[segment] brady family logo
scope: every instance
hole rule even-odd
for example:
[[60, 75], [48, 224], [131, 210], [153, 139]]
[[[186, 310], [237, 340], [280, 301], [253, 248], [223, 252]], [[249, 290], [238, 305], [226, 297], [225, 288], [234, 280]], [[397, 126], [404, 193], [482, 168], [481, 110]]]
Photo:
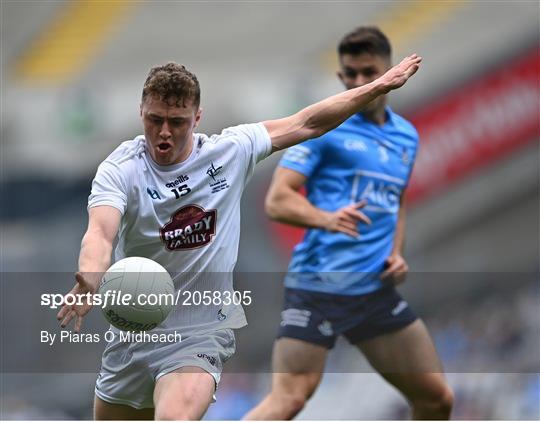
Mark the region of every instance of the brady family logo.
[[180, 208], [173, 214], [169, 222], [160, 229], [160, 236], [167, 249], [172, 251], [176, 250], [191, 249], [198, 248], [209, 244], [216, 233], [216, 229], [217, 209], [212, 209], [207, 211], [199, 206], [191, 204]]

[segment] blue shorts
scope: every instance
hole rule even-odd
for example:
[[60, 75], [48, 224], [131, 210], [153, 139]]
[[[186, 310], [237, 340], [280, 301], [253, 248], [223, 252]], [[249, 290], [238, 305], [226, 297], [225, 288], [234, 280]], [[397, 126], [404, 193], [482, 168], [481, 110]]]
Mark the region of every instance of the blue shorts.
[[277, 338], [286, 337], [297, 339], [323, 346], [329, 349], [333, 348], [338, 335], [343, 335], [353, 344], [401, 329], [415, 321], [417, 317], [412, 311], [406, 301], [401, 297], [393, 286], [388, 286], [371, 293], [358, 296], [338, 295], [298, 289], [286, 288], [284, 306]]

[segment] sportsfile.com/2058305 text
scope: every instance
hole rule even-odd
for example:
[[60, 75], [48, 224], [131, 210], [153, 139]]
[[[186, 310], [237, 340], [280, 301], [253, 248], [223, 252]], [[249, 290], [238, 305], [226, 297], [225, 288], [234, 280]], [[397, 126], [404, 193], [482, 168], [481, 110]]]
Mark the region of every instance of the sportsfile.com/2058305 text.
[[51, 293], [45, 293], [41, 295], [41, 306], [47, 306], [52, 309], [56, 309], [64, 305], [87, 305], [98, 306], [103, 308], [114, 305], [139, 305], [143, 306], [147, 305], [154, 306], [164, 305], [201, 306], [219, 306], [240, 305], [249, 306], [252, 302], [251, 290], [239, 291], [228, 291], [210, 290], [200, 291], [180, 290], [175, 293], [154, 293], [133, 295], [129, 293], [124, 293], [120, 290], [109, 290], [104, 293], [68, 294], [64, 295]]

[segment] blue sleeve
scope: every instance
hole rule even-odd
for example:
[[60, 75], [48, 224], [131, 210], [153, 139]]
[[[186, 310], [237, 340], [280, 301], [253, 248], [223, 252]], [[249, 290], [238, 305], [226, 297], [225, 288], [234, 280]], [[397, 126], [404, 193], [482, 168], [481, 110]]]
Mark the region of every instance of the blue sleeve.
[[316, 168], [322, 160], [322, 149], [325, 141], [323, 137], [313, 139], [291, 147], [287, 150], [279, 162], [279, 166], [287, 168], [298, 172], [307, 177], [311, 176]]

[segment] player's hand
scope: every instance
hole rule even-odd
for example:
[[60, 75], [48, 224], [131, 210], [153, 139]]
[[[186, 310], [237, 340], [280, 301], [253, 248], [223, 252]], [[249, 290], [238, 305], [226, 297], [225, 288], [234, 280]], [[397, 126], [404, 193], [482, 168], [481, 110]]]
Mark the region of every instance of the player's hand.
[[331, 232], [338, 232], [346, 234], [356, 238], [360, 235], [358, 228], [358, 223], [362, 222], [366, 224], [371, 224], [371, 219], [359, 210], [365, 206], [367, 202], [363, 200], [363, 201], [343, 207], [334, 212], [326, 213], [325, 229]]
[[404, 85], [409, 78], [416, 73], [422, 60], [422, 58], [416, 54], [412, 54], [404, 59], [398, 64], [387, 71], [384, 75], [380, 77], [381, 82], [383, 82], [386, 92], [399, 88]]
[[[78, 333], [81, 329], [83, 317], [89, 312], [92, 306], [85, 297], [82, 305], [77, 304], [71, 305], [64, 304], [58, 313], [57, 318], [60, 322], [62, 328], [64, 328], [70, 323], [73, 318], [76, 318], [75, 322], [74, 331]], [[85, 295], [88, 293], [94, 294], [96, 292], [98, 284], [93, 278], [97, 278], [95, 274], [83, 274], [78, 271], [75, 275], [76, 281], [75, 285], [68, 294], [80, 297], [77, 295]]]
[[392, 254], [386, 259], [385, 266], [385, 271], [381, 275], [381, 280], [397, 285], [403, 283], [406, 279], [407, 274], [409, 270], [408, 265], [403, 257], [399, 254]]

